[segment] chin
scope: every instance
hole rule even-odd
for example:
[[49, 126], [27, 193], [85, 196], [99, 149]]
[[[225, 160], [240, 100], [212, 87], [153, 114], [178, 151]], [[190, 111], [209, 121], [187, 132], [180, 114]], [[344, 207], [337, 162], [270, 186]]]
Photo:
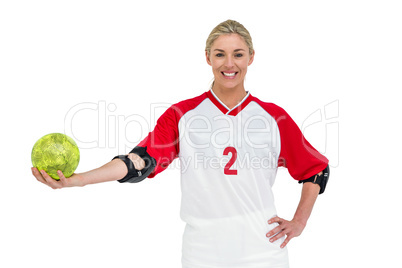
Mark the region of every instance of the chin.
[[228, 81], [221, 83], [214, 83], [218, 86], [222, 88], [231, 89], [235, 89], [242, 85], [241, 83], [227, 82]]

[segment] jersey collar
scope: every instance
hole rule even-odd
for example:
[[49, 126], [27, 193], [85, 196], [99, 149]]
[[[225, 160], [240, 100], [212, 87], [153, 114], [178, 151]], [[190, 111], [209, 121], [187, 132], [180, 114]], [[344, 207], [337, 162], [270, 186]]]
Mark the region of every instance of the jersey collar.
[[227, 115], [236, 116], [242, 110], [251, 102], [252, 98], [251, 94], [248, 92], [241, 102], [231, 109], [228, 108], [215, 94], [212, 90], [212, 89], [207, 92], [208, 99], [209, 98], [216, 107], [223, 113]]

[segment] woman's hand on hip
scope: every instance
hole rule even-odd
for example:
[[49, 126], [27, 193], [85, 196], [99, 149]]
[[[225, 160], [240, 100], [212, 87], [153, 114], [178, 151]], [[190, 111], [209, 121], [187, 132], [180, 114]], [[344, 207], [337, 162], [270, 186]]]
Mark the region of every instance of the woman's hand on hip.
[[292, 238], [297, 237], [301, 234], [305, 227], [305, 224], [294, 219], [290, 221], [288, 221], [282, 218], [276, 216], [276, 217], [271, 218], [268, 222], [268, 224], [278, 223], [280, 225], [278, 226], [267, 233], [266, 236], [270, 238], [270, 242], [272, 243], [286, 235], [286, 238], [280, 247], [284, 248]]

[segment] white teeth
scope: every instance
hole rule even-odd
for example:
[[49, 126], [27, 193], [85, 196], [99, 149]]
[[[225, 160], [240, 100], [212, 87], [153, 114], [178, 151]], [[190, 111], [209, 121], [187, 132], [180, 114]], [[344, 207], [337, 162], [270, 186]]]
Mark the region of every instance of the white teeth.
[[230, 77], [232, 77], [236, 75], [236, 73], [227, 73], [223, 72], [224, 75]]

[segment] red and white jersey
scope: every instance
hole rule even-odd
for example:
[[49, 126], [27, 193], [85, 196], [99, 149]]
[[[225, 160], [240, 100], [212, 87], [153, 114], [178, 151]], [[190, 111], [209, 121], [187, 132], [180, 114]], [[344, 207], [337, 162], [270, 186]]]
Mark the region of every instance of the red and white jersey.
[[235, 108], [229, 110], [211, 90], [199, 96], [173, 105], [158, 119], [156, 127], [138, 146], [147, 147], [147, 152], [156, 159], [157, 165], [150, 178], [166, 169], [175, 158], [180, 158], [182, 195], [181, 210], [181, 218], [187, 223], [183, 237], [183, 249], [182, 262], [184, 268], [212, 268], [229, 267], [233, 268], [260, 267], [274, 267], [279, 268], [288, 267], [287, 250], [279, 248], [284, 238], [271, 244], [265, 234], [276, 226], [266, 222], [276, 214], [273, 194], [271, 188], [274, 183], [278, 166], [285, 166], [293, 178], [297, 180], [307, 179], [325, 169], [329, 161], [309, 144], [296, 124], [284, 110], [274, 104], [260, 101], [249, 93]]

